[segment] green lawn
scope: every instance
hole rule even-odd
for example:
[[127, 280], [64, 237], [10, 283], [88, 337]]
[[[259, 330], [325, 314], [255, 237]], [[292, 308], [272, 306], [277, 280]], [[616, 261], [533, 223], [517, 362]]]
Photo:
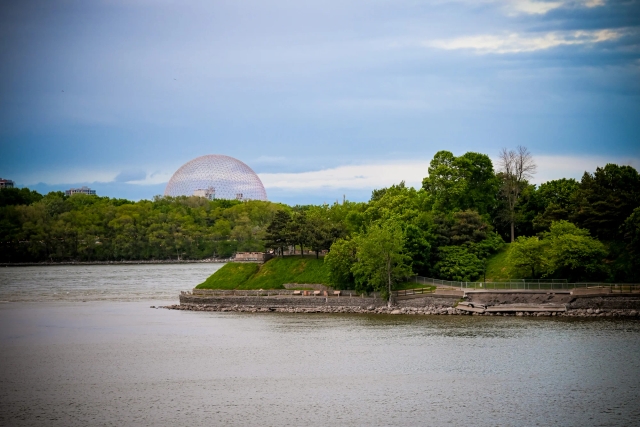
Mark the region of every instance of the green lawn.
[[283, 284], [287, 283], [308, 284], [322, 284], [329, 285], [328, 270], [325, 265], [323, 258], [291, 256], [282, 258], [275, 258], [262, 265], [251, 263], [228, 263], [202, 283], [195, 288], [200, 289], [284, 289]]
[[427, 288], [431, 290], [433, 290], [437, 287], [424, 284], [412, 282], [404, 282], [399, 284], [398, 284], [395, 289], [397, 290], [401, 290]]
[[491, 281], [495, 282], [506, 281], [510, 279], [518, 279], [509, 268], [507, 264], [507, 259], [511, 245], [506, 243], [498, 252], [487, 259], [486, 281]]

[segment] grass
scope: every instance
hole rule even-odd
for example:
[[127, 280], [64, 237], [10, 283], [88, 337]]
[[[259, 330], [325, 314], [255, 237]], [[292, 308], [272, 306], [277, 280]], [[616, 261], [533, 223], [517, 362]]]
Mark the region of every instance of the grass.
[[285, 283], [308, 284], [329, 284], [328, 270], [325, 265], [323, 258], [291, 256], [282, 258], [275, 258], [263, 264], [243, 263], [228, 263], [212, 275], [203, 283], [195, 287], [199, 289], [283, 289]]
[[512, 272], [507, 263], [508, 255], [511, 247], [510, 244], [505, 244], [498, 252], [487, 259], [486, 280], [496, 282], [507, 281], [510, 279], [518, 279], [518, 277], [514, 277]]
[[395, 291], [396, 290], [421, 289], [422, 288], [433, 290], [437, 287], [435, 286], [431, 286], [424, 284], [412, 282], [404, 282], [399, 284], [395, 287]]

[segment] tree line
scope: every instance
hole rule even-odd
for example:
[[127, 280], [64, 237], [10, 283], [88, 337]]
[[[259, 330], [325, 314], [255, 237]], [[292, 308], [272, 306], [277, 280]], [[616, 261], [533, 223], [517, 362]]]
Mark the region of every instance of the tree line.
[[640, 174], [631, 166], [608, 164], [584, 175], [581, 180], [559, 179], [536, 185], [530, 183], [537, 167], [526, 147], [512, 150], [503, 150], [495, 167], [488, 155], [470, 152], [457, 156], [447, 150], [436, 153], [419, 190], [406, 186], [403, 182], [373, 191], [369, 201], [299, 206], [257, 201], [208, 200], [195, 197], [161, 197], [137, 202], [97, 196], [76, 195], [69, 197], [58, 191], [43, 196], [27, 189], [5, 189], [0, 192], [0, 262], [178, 259], [227, 258], [237, 251], [272, 250], [281, 256], [290, 247], [315, 252], [315, 256], [328, 250], [326, 259], [335, 285], [363, 290], [387, 290], [414, 274], [452, 280], [482, 280], [489, 258], [510, 241], [508, 262], [516, 275], [523, 278], [566, 278], [572, 280], [640, 281]]

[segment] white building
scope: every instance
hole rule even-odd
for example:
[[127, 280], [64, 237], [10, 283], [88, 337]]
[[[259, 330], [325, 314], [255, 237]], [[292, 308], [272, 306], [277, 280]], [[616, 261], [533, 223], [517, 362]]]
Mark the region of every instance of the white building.
[[0, 189], [9, 188], [14, 188], [14, 181], [0, 178]]
[[68, 190], [65, 191], [65, 195], [70, 196], [74, 194], [96, 195], [96, 191], [89, 188], [90, 187], [83, 186], [80, 188], [72, 188]]

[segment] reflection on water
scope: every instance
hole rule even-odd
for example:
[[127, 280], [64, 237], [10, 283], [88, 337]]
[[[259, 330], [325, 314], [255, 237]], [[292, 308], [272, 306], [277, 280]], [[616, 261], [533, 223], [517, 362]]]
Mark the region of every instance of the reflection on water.
[[[168, 295], [202, 281], [214, 265], [171, 266], [92, 266], [70, 279], [57, 267], [36, 268], [39, 277], [31, 280], [23, 271], [10, 284], [3, 275], [2, 296], [17, 283], [28, 283], [35, 295], [44, 295], [39, 303], [19, 302], [0, 304], [0, 425], [29, 426], [137, 425], [144, 426], [277, 425], [306, 426], [539, 425], [637, 425], [640, 418], [640, 325], [637, 320], [442, 316], [389, 316], [318, 314], [189, 312], [152, 309], [155, 285]], [[65, 300], [50, 297], [49, 288], [65, 289], [77, 297], [92, 288], [87, 283], [98, 283], [109, 298], [131, 302], [95, 300], [80, 304], [75, 297]]]
[[0, 301], [99, 301], [176, 300], [180, 290], [190, 290], [224, 265], [217, 263], [195, 263], [193, 264], [176, 264], [132, 265], [128, 264], [110, 265], [99, 265], [16, 267], [0, 268]]

